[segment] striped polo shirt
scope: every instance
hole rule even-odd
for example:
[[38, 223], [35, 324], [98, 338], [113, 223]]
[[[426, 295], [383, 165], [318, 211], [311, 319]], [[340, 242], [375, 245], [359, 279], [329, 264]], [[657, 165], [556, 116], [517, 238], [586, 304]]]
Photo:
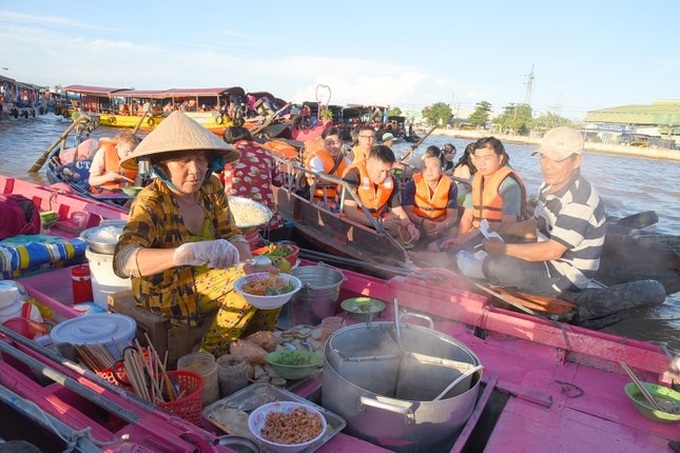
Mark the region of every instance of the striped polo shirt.
[[535, 212], [538, 222], [538, 241], [553, 239], [568, 248], [561, 258], [547, 262], [548, 269], [552, 277], [559, 275], [566, 277], [573, 288], [566, 281], [553, 288], [560, 292], [567, 289], [586, 288], [598, 269], [606, 230], [606, 222], [604, 205], [596, 191], [587, 180], [583, 179], [578, 168], [567, 185], [554, 194], [548, 193], [549, 186], [544, 182], [539, 189], [539, 200]]

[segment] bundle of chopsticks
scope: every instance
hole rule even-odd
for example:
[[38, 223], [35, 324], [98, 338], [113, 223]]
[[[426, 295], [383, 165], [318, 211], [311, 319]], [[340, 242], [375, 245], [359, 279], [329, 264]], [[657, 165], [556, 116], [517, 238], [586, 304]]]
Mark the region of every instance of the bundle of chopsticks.
[[113, 367], [116, 359], [112, 356], [107, 347], [99, 343], [75, 345], [74, 346], [75, 351], [88, 368], [96, 372], [100, 372]]
[[144, 349], [140, 346], [139, 342], [135, 339], [135, 348], [126, 348], [122, 359], [127, 379], [130, 383], [136, 394], [147, 401], [154, 403], [174, 401], [183, 396], [183, 392], [180, 393], [167, 371], [167, 364], [168, 354], [167, 350], [164, 359], [162, 362], [147, 335], [147, 341], [149, 345], [147, 348], [148, 358], [144, 353]]

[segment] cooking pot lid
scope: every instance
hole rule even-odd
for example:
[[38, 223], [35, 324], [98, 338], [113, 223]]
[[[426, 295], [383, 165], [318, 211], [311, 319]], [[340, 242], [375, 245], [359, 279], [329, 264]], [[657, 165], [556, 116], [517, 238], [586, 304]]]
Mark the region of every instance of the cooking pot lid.
[[100, 314], [90, 314], [70, 319], [60, 323], [52, 329], [50, 336], [55, 343], [85, 344], [90, 343], [115, 343], [124, 341], [127, 343], [136, 330], [136, 323], [134, 319], [126, 315], [109, 313], [102, 313]]

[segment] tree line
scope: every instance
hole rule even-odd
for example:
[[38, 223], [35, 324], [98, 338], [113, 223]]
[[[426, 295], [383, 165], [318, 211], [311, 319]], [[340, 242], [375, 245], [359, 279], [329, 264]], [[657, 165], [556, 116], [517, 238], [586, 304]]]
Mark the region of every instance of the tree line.
[[[422, 111], [423, 118], [431, 125], [437, 125], [444, 127], [449, 124], [456, 126], [466, 126], [480, 128], [486, 128], [492, 124], [502, 133], [513, 133], [521, 135], [528, 135], [531, 130], [547, 130], [560, 126], [579, 127], [576, 122], [551, 112], [546, 113], [534, 118], [531, 106], [523, 103], [512, 103], [504, 107], [503, 112], [491, 120], [492, 104], [486, 101], [482, 101], [476, 104], [475, 109], [466, 119], [455, 118], [450, 104], [439, 102], [425, 107]], [[401, 110], [397, 107], [390, 111], [390, 115], [399, 115]]]

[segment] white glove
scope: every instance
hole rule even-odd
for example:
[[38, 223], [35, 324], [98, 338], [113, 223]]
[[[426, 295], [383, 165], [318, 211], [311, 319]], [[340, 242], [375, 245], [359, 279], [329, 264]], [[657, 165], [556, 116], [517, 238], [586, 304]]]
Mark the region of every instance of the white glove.
[[236, 247], [227, 240], [223, 239], [185, 243], [176, 249], [173, 256], [173, 262], [176, 266], [183, 265], [188, 265], [195, 266], [206, 265], [212, 268], [227, 268], [239, 263], [240, 259], [239, 253]]

